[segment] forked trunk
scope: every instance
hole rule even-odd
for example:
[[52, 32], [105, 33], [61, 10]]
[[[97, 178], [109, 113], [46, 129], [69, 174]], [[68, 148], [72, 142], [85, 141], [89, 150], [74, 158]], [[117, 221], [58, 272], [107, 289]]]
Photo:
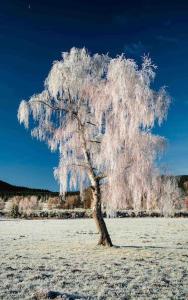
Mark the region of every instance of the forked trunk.
[[111, 239], [106, 226], [102, 213], [101, 204], [101, 196], [99, 183], [97, 183], [96, 188], [95, 186], [92, 190], [93, 194], [93, 217], [96, 223], [100, 236], [98, 243], [98, 245], [106, 246], [111, 247], [113, 246]]

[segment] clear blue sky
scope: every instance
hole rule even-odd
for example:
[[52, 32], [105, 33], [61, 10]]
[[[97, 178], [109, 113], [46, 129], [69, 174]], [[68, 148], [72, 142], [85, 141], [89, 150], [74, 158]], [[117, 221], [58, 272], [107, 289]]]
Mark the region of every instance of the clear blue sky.
[[44, 80], [54, 60], [60, 58], [61, 52], [69, 50], [72, 46], [81, 47], [85, 46], [91, 52], [108, 52], [112, 56], [124, 52], [128, 57], [135, 58], [139, 63], [141, 55], [148, 52], [158, 68], [155, 86], [165, 85], [172, 98], [172, 103], [167, 122], [160, 128], [154, 131], [168, 138], [168, 146], [163, 161], [174, 174], [188, 174], [188, 41], [188, 1], [175, 0], [131, 1], [76, 0], [72, 1], [57, 0], [29, 1], [6, 0], [0, 2], [0, 179], [19, 185], [58, 190], [58, 186], [53, 177], [53, 169], [58, 163], [58, 155], [50, 153], [46, 145], [31, 138], [30, 133], [17, 123], [17, 110], [20, 100], [27, 99], [33, 94], [42, 90]]

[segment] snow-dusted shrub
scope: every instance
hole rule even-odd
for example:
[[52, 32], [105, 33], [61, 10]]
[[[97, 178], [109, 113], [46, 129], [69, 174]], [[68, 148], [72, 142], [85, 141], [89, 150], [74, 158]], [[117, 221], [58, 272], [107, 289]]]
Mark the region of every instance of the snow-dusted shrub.
[[52, 209], [57, 208], [61, 208], [62, 204], [60, 197], [50, 197], [48, 200], [47, 204], [47, 208], [51, 210]]
[[10, 216], [15, 218], [19, 216], [19, 197], [16, 196], [11, 198], [5, 203], [4, 211], [8, 213], [9, 216], [10, 214]]
[[19, 202], [19, 212], [22, 216], [22, 214], [26, 214], [27, 216], [31, 214], [33, 210], [39, 209], [38, 208], [38, 201], [36, 196], [32, 196], [30, 197], [26, 197], [22, 198]]
[[12, 197], [8, 199], [10, 200], [6, 201], [4, 209], [6, 212], [10, 212], [13, 206], [13, 205], [17, 204], [18, 206], [19, 202], [19, 198], [17, 196], [13, 197]]
[[12, 199], [9, 199], [5, 204], [4, 211], [6, 212], [10, 212], [11, 209], [13, 204]]

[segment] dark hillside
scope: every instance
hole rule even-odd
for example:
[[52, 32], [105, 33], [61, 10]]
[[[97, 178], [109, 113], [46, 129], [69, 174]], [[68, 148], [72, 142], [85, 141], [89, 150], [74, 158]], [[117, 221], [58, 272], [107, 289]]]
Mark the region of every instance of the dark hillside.
[[18, 195], [24, 195], [22, 196], [29, 195], [44, 196], [48, 195], [49, 196], [58, 196], [58, 194], [57, 192], [53, 192], [48, 190], [40, 189], [36, 189], [25, 187], [19, 186], [15, 186], [0, 180], [0, 196], [4, 198], [5, 197], [13, 196]]

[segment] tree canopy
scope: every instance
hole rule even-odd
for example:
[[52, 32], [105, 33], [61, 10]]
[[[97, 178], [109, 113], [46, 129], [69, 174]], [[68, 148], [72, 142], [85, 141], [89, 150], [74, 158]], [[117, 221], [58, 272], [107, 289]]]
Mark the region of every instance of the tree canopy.
[[152, 130], [156, 123], [160, 125], [166, 116], [170, 101], [164, 87], [157, 91], [152, 88], [156, 68], [149, 57], [144, 57], [140, 67], [134, 60], [126, 58], [125, 54], [112, 58], [108, 55], [98, 54], [91, 55], [85, 48], [81, 49], [73, 48], [68, 52], [63, 52], [61, 60], [55, 61], [45, 81], [44, 90], [39, 94], [34, 95], [27, 101], [23, 100], [20, 104], [18, 115], [20, 123], [24, 123], [25, 127], [29, 127], [29, 116], [31, 115], [36, 125], [31, 132], [34, 137], [46, 142], [52, 151], [59, 150], [59, 165], [55, 170], [55, 175], [60, 183], [60, 193], [67, 191], [69, 178], [71, 187], [78, 187], [82, 191], [85, 186], [89, 185], [94, 186], [96, 179], [102, 187], [102, 200], [107, 207], [115, 209], [120, 207], [132, 197], [135, 207], [139, 207], [143, 194], [150, 200], [150, 196], [157, 187], [156, 180], [158, 172], [155, 162], [157, 155], [163, 148], [165, 142], [164, 138], [153, 134]]

